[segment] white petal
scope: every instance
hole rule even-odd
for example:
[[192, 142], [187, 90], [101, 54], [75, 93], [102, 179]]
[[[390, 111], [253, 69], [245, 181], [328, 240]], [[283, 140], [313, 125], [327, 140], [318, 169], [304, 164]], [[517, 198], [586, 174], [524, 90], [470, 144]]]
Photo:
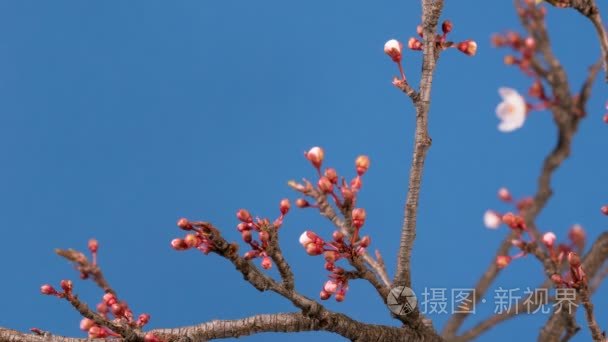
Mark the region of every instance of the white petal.
[[486, 227], [491, 229], [495, 229], [499, 227], [501, 223], [501, 219], [497, 213], [491, 210], [487, 210], [484, 214], [483, 220]]

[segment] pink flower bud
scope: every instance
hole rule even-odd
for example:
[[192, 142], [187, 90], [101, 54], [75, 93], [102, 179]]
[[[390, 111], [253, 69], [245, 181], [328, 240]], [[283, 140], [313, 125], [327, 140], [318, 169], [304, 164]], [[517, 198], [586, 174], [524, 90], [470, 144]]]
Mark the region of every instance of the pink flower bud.
[[236, 215], [238, 219], [242, 222], [249, 223], [253, 221], [251, 216], [249, 212], [248, 211], [244, 209], [239, 209], [241, 210], [238, 210]]
[[524, 41], [524, 43], [525, 47], [531, 50], [535, 49], [536, 45], [535, 39], [531, 37], [527, 37]]
[[358, 175], [361, 176], [369, 169], [370, 163], [369, 157], [368, 157], [364, 155], [360, 155], [362, 156], [358, 156], [355, 162], [356, 170]]
[[338, 231], [334, 231], [332, 235], [333, 240], [337, 242], [341, 242], [343, 241], [344, 235], [342, 232]]
[[418, 51], [422, 50], [423, 46], [422, 42], [416, 38], [412, 37], [408, 39], [408, 48], [412, 50]]
[[251, 230], [251, 225], [245, 222], [242, 222], [237, 225], [237, 229], [239, 232], [243, 232], [246, 231]]
[[402, 47], [403, 47], [402, 43], [394, 39], [390, 39], [392, 40], [387, 41], [384, 46], [384, 52], [396, 63], [400, 63], [402, 58]]
[[324, 258], [327, 262], [334, 263], [337, 258], [337, 252], [333, 251], [325, 251], [324, 254]]
[[107, 314], [109, 311], [108, 306], [103, 302], [99, 302], [96, 307], [97, 311], [101, 314]]
[[259, 255], [259, 252], [256, 250], [250, 250], [244, 254], [244, 259], [249, 260], [251, 260], [255, 258]]
[[512, 200], [512, 196], [510, 192], [507, 188], [503, 187], [498, 190], [498, 195], [499, 199], [505, 202], [511, 202]]
[[332, 192], [333, 188], [333, 184], [331, 182], [327, 177], [323, 176], [324, 177], [319, 178], [318, 183], [318, 187], [321, 191], [325, 193], [329, 193]]
[[150, 315], [146, 313], [142, 313], [144, 314], [140, 314], [137, 320], [137, 322], [136, 324], [141, 327], [142, 326], [146, 325], [149, 321], [150, 319]]
[[555, 234], [552, 232], [548, 232], [543, 235], [542, 240], [543, 244], [549, 248], [552, 248], [556, 240], [557, 239]]
[[344, 301], [345, 297], [345, 294], [341, 292], [339, 292], [335, 295], [335, 299], [337, 302], [341, 302]]
[[45, 284], [41, 286], [40, 290], [42, 294], [49, 295], [53, 295], [57, 294], [57, 292], [52, 286], [48, 284]]
[[107, 305], [110, 306], [116, 303], [117, 303], [117, 301], [115, 295], [111, 293], [106, 293], [102, 298], [103, 302]]
[[270, 269], [272, 266], [272, 262], [270, 257], [267, 256], [263, 258], [261, 263], [261, 267], [266, 270]]
[[457, 47], [458, 49], [459, 50], [467, 55], [472, 56], [476, 55], [477, 48], [477, 44], [475, 41], [471, 40], [466, 40], [464, 41], [459, 43]]
[[110, 306], [110, 310], [114, 316], [121, 316], [123, 312], [123, 306], [118, 303], [115, 303]]
[[252, 234], [250, 230], [246, 230], [241, 233], [242, 239], [245, 243], [250, 243], [252, 240]]
[[289, 200], [287, 199], [282, 199], [280, 203], [280, 208], [279, 208], [282, 215], [286, 215], [290, 209], [291, 206]]
[[319, 255], [323, 253], [323, 251], [322, 247], [313, 243], [310, 243], [305, 246], [306, 250], [306, 253], [312, 256], [314, 256]]
[[495, 263], [496, 263], [497, 267], [501, 269], [506, 267], [507, 266], [508, 266], [512, 259], [510, 256], [497, 256]]
[[95, 322], [92, 320], [88, 318], [83, 318], [80, 322], [80, 329], [84, 331], [88, 331], [91, 327], [95, 325]]
[[182, 229], [185, 230], [190, 230], [194, 228], [187, 218], [180, 218], [177, 222], [177, 226]]
[[324, 158], [324, 152], [322, 148], [320, 147], [315, 146], [305, 153], [305, 156], [311, 163], [316, 169], [320, 169], [321, 166]]
[[305, 208], [310, 206], [309, 202], [306, 200], [302, 198], [300, 198], [296, 200], [296, 206], [299, 208]]
[[422, 25], [417, 25], [416, 30], [417, 34], [422, 38], [423, 38], [423, 29]]
[[88, 249], [89, 249], [91, 253], [96, 253], [98, 249], [98, 241], [95, 239], [90, 239], [88, 242]]
[[64, 292], [69, 293], [71, 292], [73, 288], [73, 284], [71, 280], [61, 280], [60, 285]]
[[104, 338], [108, 336], [108, 334], [106, 330], [99, 326], [95, 325], [91, 327], [90, 327], [88, 331], [88, 334], [89, 338]]
[[608, 216], [608, 205], [605, 205], [601, 207], [601, 211], [603, 214]]
[[172, 248], [179, 251], [180, 250], [184, 250], [188, 249], [188, 245], [182, 239], [176, 238], [171, 241], [171, 244]]
[[445, 20], [442, 24], [442, 30], [444, 34], [447, 34], [451, 32], [453, 28], [453, 25], [451, 21], [447, 20]]
[[325, 263], [324, 268], [329, 271], [331, 272], [334, 271], [335, 267], [335, 264], [333, 262], [329, 262], [329, 261]]
[[[608, 124], [608, 113], [604, 114], [603, 118], [603, 122]], [[606, 207], [606, 212], [608, 212], [608, 206], [603, 206]], [[608, 215], [608, 214], [604, 213], [606, 215]]]
[[162, 342], [154, 333], [150, 332], [148, 332], [144, 337], [144, 342]]
[[360, 228], [364, 223], [366, 219], [366, 214], [365, 209], [361, 208], [355, 208], [357, 209], [353, 209], [351, 216], [353, 221], [353, 223], [356, 228]]
[[332, 184], [337, 184], [338, 180], [338, 175], [335, 169], [333, 168], [327, 168], [324, 173], [325, 177], [327, 177]]
[[324, 290], [323, 289], [320, 293], [320, 299], [322, 300], [326, 300], [330, 298], [331, 296], [332, 295]]
[[337, 291], [338, 285], [335, 281], [331, 280], [328, 280], [324, 285], [323, 290], [331, 294], [335, 293]]
[[187, 234], [183, 240], [186, 245], [190, 248], [193, 248], [199, 245], [201, 241], [200, 240], [195, 234]]

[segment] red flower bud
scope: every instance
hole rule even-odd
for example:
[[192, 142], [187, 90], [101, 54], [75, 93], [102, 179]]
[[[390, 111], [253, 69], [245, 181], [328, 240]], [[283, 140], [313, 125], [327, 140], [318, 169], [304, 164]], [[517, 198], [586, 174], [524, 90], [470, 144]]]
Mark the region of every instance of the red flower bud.
[[333, 240], [337, 242], [341, 242], [343, 241], [344, 235], [342, 232], [338, 231], [334, 231], [332, 235]]
[[287, 199], [283, 199], [280, 203], [280, 208], [279, 208], [282, 215], [283, 215], [287, 214], [290, 209], [291, 206], [289, 200]]
[[123, 306], [118, 303], [115, 303], [110, 306], [110, 310], [114, 316], [121, 316], [123, 312]]
[[243, 222], [242, 222], [237, 225], [237, 230], [240, 232], [242, 232], [246, 231], [251, 230], [251, 228], [250, 224]]
[[447, 20], [442, 23], [442, 30], [444, 34], [447, 34], [451, 32], [453, 28], [453, 25], [451, 21]]
[[103, 302], [99, 302], [96, 307], [97, 311], [101, 314], [107, 314], [109, 309], [108, 310], [108, 306]]
[[364, 155], [357, 157], [355, 163], [357, 174], [360, 176], [364, 174], [369, 168], [370, 164], [370, 161], [368, 157]]
[[341, 292], [339, 292], [335, 295], [335, 299], [337, 302], [341, 302], [344, 301], [345, 297], [345, 294]]
[[248, 211], [244, 209], [239, 209], [241, 210], [238, 210], [236, 215], [238, 219], [242, 222], [249, 223], [253, 221], [251, 216], [249, 212]]
[[144, 342], [163, 342], [158, 338], [157, 338], [155, 334], [151, 332], [148, 332], [144, 337]]
[[331, 296], [331, 294], [324, 290], [323, 289], [320, 293], [320, 299], [322, 300], [326, 300], [330, 298]]
[[323, 253], [323, 251], [322, 247], [313, 243], [310, 243], [305, 246], [306, 250], [306, 253], [312, 256], [314, 256], [319, 255]]
[[342, 187], [341, 190], [342, 196], [345, 202], [347, 202], [352, 203], [354, 199], [354, 194], [352, 190], [346, 187]]
[[324, 257], [327, 262], [333, 263], [337, 258], [337, 252], [333, 251], [325, 251], [324, 253]]
[[244, 254], [244, 258], [247, 260], [251, 260], [255, 258], [259, 255], [259, 252], [256, 250], [253, 250], [249, 251]]
[[305, 152], [305, 156], [311, 163], [316, 169], [320, 169], [321, 166], [324, 158], [324, 152], [322, 148], [320, 147], [313, 147], [307, 152]]
[[141, 327], [142, 326], [146, 325], [149, 321], [150, 319], [150, 315], [146, 313], [142, 313], [144, 314], [140, 314], [137, 321], [137, 325]]
[[422, 38], [423, 38], [423, 29], [422, 25], [417, 25], [416, 30], [417, 34]]
[[73, 284], [71, 280], [61, 280], [60, 285], [64, 292], [69, 293], [71, 292], [73, 288]]
[[[608, 205], [605, 205], [601, 207], [601, 211], [603, 214], [608, 216]], [[607, 115], [608, 117], [608, 114]]]

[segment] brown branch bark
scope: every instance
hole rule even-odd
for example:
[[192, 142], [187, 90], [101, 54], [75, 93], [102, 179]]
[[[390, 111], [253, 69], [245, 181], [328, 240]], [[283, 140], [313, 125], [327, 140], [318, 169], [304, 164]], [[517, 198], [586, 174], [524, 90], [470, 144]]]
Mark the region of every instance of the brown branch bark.
[[420, 83], [420, 92], [407, 92], [414, 104], [416, 112], [416, 126], [413, 157], [409, 175], [408, 191], [404, 211], [404, 219], [401, 231], [400, 246], [398, 254], [396, 271], [393, 283], [396, 287], [400, 285], [411, 287], [411, 253], [416, 235], [417, 221], [417, 215], [419, 204], [419, 197], [426, 154], [431, 144], [431, 139], [428, 130], [428, 114], [430, 107], [430, 100], [433, 77], [437, 60], [439, 56], [434, 37], [443, 7], [443, 0], [422, 0], [422, 24], [424, 41], [422, 75]]
[[575, 9], [590, 20], [594, 27], [597, 34], [602, 55], [602, 59], [605, 73], [605, 81], [608, 82], [608, 35], [602, 21], [599, 8], [597, 5], [595, 0], [571, 0], [570, 6]]

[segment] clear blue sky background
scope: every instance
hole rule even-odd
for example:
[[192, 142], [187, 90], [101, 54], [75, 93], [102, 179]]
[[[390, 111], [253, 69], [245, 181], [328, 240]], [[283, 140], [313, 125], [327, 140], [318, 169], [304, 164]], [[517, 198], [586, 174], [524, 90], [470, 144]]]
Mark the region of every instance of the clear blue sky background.
[[[326, 149], [326, 164], [352, 177], [354, 158], [361, 153], [371, 156], [372, 164], [358, 203], [367, 209], [369, 219], [364, 229], [384, 255], [390, 270], [394, 268], [413, 139], [414, 114], [409, 100], [389, 83], [398, 70], [381, 49], [388, 38], [409, 39], [420, 19], [419, 1], [354, 2], [350, 1], [264, 2], [232, 1], [0, 1], [0, 266], [2, 270], [0, 325], [23, 330], [35, 327], [66, 335], [85, 336], [78, 329], [79, 316], [67, 303], [38, 294], [40, 285], [77, 277], [71, 266], [52, 252], [55, 247], [85, 248], [90, 236], [100, 240], [100, 261], [110, 282], [137, 313], [150, 312], [152, 328], [189, 325], [213, 319], [233, 319], [253, 314], [294, 310], [286, 300], [269, 293], [257, 293], [223, 259], [194, 252], [178, 253], [169, 248], [169, 241], [182, 233], [174, 226], [178, 217], [211, 220], [231, 239], [237, 239], [235, 211], [244, 206], [256, 215], [275, 217], [279, 199], [297, 197], [286, 185], [287, 180], [315, 175], [301, 153], [315, 144]], [[489, 263], [506, 231], [487, 231], [480, 220], [486, 208], [509, 209], [494, 197], [499, 186], [508, 186], [517, 197], [534, 193], [542, 159], [555, 143], [555, 131], [548, 112], [534, 112], [522, 129], [512, 134], [499, 134], [494, 109], [499, 100], [496, 88], [507, 85], [525, 92], [530, 81], [516, 70], [502, 65], [503, 51], [490, 47], [491, 33], [520, 28], [511, 1], [447, 1], [443, 18], [454, 21], [453, 40], [477, 39], [479, 54], [472, 59], [454, 50], [443, 54], [436, 73], [429, 125], [433, 141], [425, 171], [412, 273], [417, 292], [427, 287], [471, 287]], [[555, 195], [537, 223], [562, 238], [573, 223], [582, 223], [592, 239], [605, 229], [607, 220], [598, 211], [607, 200], [606, 125], [601, 122], [606, 94], [605, 84], [597, 83], [571, 157], [555, 176]], [[599, 52], [592, 26], [574, 11], [549, 9], [549, 23], [556, 52], [566, 66], [573, 86], [577, 88]], [[315, 298], [326, 276], [321, 259], [306, 256], [296, 239], [307, 227], [328, 235], [332, 227], [313, 211], [293, 211], [281, 231], [283, 248], [297, 275], [297, 289]], [[395, 324], [368, 283], [353, 282], [345, 303], [327, 302], [327, 307], [373, 323]], [[548, 316], [538, 315], [516, 318], [481, 337], [483, 341], [533, 340]], [[504, 288], [537, 286], [543, 278], [540, 265], [530, 257], [513, 263], [495, 283]], [[594, 298], [601, 326], [608, 327], [608, 288], [605, 284]], [[75, 281], [75, 291], [90, 303], [96, 303], [102, 293], [89, 282]], [[421, 61], [419, 53], [407, 51], [404, 58], [406, 72], [416, 84]], [[289, 337], [295, 341], [342, 339], [329, 333], [302, 333]], [[467, 327], [487, 316], [494, 308], [491, 292]], [[283, 341], [283, 334], [265, 334], [249, 338], [253, 341]], [[589, 339], [583, 316], [578, 317], [583, 328], [576, 341]], [[442, 327], [448, 316], [436, 315], [436, 326]]]

